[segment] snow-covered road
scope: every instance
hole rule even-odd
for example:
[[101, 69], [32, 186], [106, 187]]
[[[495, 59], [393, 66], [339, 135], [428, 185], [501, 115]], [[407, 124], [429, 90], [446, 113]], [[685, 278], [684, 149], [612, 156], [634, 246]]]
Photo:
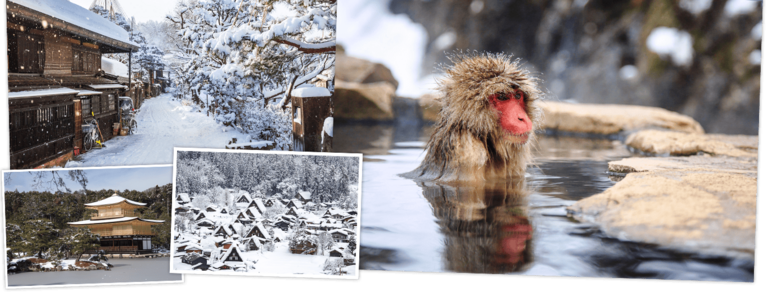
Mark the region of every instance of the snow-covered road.
[[114, 166], [160, 164], [171, 164], [173, 157], [173, 147], [194, 147], [223, 149], [234, 137], [239, 141], [248, 141], [248, 136], [233, 129], [218, 124], [204, 113], [189, 105], [184, 105], [181, 101], [173, 100], [170, 94], [165, 94], [154, 98], [147, 99], [142, 106], [137, 116], [138, 134], [126, 136], [117, 136], [105, 143], [105, 148], [92, 150], [67, 163], [66, 167]]

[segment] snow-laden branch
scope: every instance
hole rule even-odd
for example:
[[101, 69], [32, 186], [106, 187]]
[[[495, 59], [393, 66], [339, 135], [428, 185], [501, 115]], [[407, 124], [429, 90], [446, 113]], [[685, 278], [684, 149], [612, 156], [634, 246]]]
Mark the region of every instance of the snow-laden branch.
[[[315, 70], [304, 76], [297, 78], [293, 86], [295, 87], [303, 84], [311, 80], [317, 76], [325, 70], [328, 69], [327, 62], [325, 62], [321, 65], [318, 65]], [[264, 93], [265, 99], [270, 99], [275, 97], [286, 92], [285, 88], [279, 86], [277, 89], [265, 92]], [[285, 105], [290, 99], [290, 97], [285, 95], [279, 104]], [[330, 63], [333, 64], [333, 62]]]
[[316, 44], [305, 43], [295, 39], [288, 37], [283, 38], [277, 38], [272, 40], [276, 42], [294, 47], [295, 47], [300, 51], [306, 53], [312, 53], [316, 54], [321, 53], [336, 52], [336, 44], [335, 40]]

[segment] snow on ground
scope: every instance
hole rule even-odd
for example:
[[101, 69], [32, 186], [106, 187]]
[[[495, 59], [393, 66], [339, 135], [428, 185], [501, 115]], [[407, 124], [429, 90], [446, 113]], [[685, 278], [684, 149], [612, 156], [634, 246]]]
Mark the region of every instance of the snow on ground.
[[128, 66], [116, 60], [110, 59], [102, 56], [101, 61], [102, 69], [107, 73], [123, 77], [128, 77]]
[[412, 97], [416, 98], [429, 91], [434, 82], [432, 77], [423, 77], [432, 72], [422, 72], [422, 63], [427, 44], [427, 33], [423, 26], [413, 22], [405, 14], [393, 15], [388, 8], [389, 0], [377, 0], [373, 1], [349, 1], [339, 7], [339, 23], [352, 23], [356, 25], [343, 25], [338, 27], [337, 42], [343, 45], [348, 55], [384, 64], [390, 69], [399, 83], [397, 90], [398, 96]]
[[138, 125], [138, 134], [125, 136], [117, 136], [103, 144], [107, 147], [100, 149], [94, 149], [87, 153], [77, 157], [77, 161], [73, 160], [67, 163], [65, 167], [115, 166], [121, 165], [171, 164], [173, 159], [173, 147], [195, 147], [223, 149], [233, 138], [237, 138], [238, 142], [249, 140], [247, 135], [216, 123], [212, 117], [206, 116], [205, 112], [198, 112], [197, 108], [172, 99], [170, 94], [164, 94], [155, 98], [147, 99], [141, 107], [136, 118]]
[[673, 63], [679, 66], [687, 66], [691, 64], [693, 60], [694, 51], [693, 50], [693, 41], [691, 36], [688, 32], [674, 28], [664, 27], [657, 27], [648, 36], [646, 44], [648, 49], [662, 56], [667, 56], [671, 59]]

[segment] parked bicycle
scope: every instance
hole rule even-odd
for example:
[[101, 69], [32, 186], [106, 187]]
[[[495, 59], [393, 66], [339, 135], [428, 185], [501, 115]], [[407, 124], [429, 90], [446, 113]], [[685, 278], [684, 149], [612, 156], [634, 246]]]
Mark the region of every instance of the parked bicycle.
[[83, 147], [85, 151], [89, 151], [96, 145], [102, 146], [101, 142], [99, 139], [99, 135], [97, 125], [97, 121], [94, 117], [90, 119], [85, 121], [82, 125], [82, 130], [84, 134], [83, 143]]
[[137, 112], [133, 105], [133, 101], [130, 97], [120, 96], [119, 99], [119, 104], [122, 111], [121, 120], [122, 120], [122, 124], [129, 127], [128, 133], [132, 135], [137, 133], [138, 126], [136, 121], [135, 116]]

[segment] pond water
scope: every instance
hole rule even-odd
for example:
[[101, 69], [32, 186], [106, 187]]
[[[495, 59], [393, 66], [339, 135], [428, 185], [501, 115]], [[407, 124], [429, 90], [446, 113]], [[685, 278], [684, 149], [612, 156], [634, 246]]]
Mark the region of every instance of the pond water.
[[364, 152], [361, 239], [361, 269], [434, 272], [502, 273], [532, 275], [644, 278], [699, 280], [754, 281], [754, 262], [697, 254], [677, 253], [658, 246], [617, 240], [606, 236], [592, 225], [580, 223], [567, 217], [565, 208], [580, 199], [599, 193], [615, 184], [607, 172], [607, 162], [633, 155], [618, 141], [569, 137], [539, 136], [535, 153], [536, 165], [529, 168], [525, 179], [491, 182], [481, 186], [452, 186], [417, 182], [397, 176], [417, 167], [424, 155], [423, 150], [432, 128], [418, 124], [374, 125], [336, 124], [335, 129], [334, 152]]
[[161, 281], [182, 281], [182, 274], [170, 274], [170, 260], [167, 256], [157, 258], [125, 259], [114, 258], [107, 261], [114, 266], [110, 271], [101, 270], [83, 271], [39, 272], [28, 272], [13, 274], [7, 274], [8, 287], [31, 286], [56, 285], [93, 284], [122, 283], [160, 282]]

